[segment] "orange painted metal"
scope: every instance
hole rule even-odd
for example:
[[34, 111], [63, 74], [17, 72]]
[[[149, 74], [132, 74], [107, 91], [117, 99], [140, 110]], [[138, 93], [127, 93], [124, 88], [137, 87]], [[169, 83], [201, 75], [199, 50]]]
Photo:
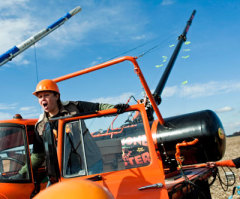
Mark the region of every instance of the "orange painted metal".
[[[13, 199], [17, 198], [22, 199], [29, 198], [29, 197], [33, 191], [35, 186], [34, 187], [33, 172], [31, 172], [32, 174], [31, 178], [31, 182], [27, 183], [2, 183], [1, 181], [0, 192], [1, 193], [0, 198], [4, 198], [5, 197], [9, 199]], [[33, 125], [36, 123], [37, 119], [14, 119], [10, 120], [4, 120], [0, 121], [0, 123], [18, 124], [26, 126], [29, 125]], [[28, 150], [28, 152], [30, 156], [30, 152]], [[28, 140], [28, 137], [27, 138]], [[31, 169], [32, 171], [32, 168]]]
[[[155, 146], [153, 140], [144, 105], [143, 104], [131, 105], [127, 110], [137, 110], [141, 112], [146, 134], [149, 151], [151, 159], [151, 163], [147, 166], [117, 171], [99, 174], [103, 179], [95, 182], [110, 190], [109, 191], [113, 194], [114, 198], [123, 199], [123, 198], [142, 199], [149, 198], [150, 195], [153, 198], [161, 198], [168, 199], [168, 193], [164, 183], [164, 172], [162, 162], [157, 155]], [[108, 110], [100, 111], [96, 114], [89, 115], [76, 117], [74, 119], [81, 119], [108, 114], [116, 113], [116, 109], [110, 109]], [[62, 128], [58, 137], [58, 153], [59, 153], [62, 154], [62, 142], [64, 134], [63, 135], [63, 130]], [[164, 186], [160, 188], [154, 188], [139, 190], [139, 188], [156, 184], [161, 182]], [[59, 120], [59, 126], [63, 126], [64, 123], [72, 120], [71, 118], [68, 118]], [[86, 179], [97, 175], [91, 175], [87, 176], [81, 177], [75, 177], [78, 179]], [[60, 173], [62, 169], [62, 157], [58, 154], [60, 167], [61, 168]], [[66, 181], [71, 180], [61, 177], [60, 181]]]
[[[138, 76], [142, 85], [145, 90], [148, 97], [157, 116], [157, 120], [153, 121], [150, 129], [150, 126], [144, 104], [140, 103], [130, 106], [126, 111], [137, 110], [141, 112], [141, 113], [147, 140], [151, 163], [149, 165], [140, 167], [104, 173], [101, 174], [102, 180], [94, 182], [110, 192], [115, 198], [120, 199], [130, 198], [133, 199], [149, 199], [147, 198], [165, 199], [169, 198], [168, 194], [175, 185], [184, 181], [184, 177], [175, 178], [181, 173], [177, 170], [165, 176], [161, 157], [157, 152], [157, 141], [156, 137], [158, 124], [164, 125], [164, 121], [141, 71], [136, 60], [137, 58], [125, 56], [73, 73], [54, 79], [52, 80], [56, 83], [62, 81], [97, 70], [120, 63], [124, 61], [129, 61], [133, 63], [135, 72]], [[69, 196], [75, 197], [80, 194], [79, 189], [83, 180], [97, 175], [93, 175], [71, 178], [66, 178], [60, 177], [60, 182], [48, 188], [49, 192], [44, 191], [38, 195], [49, 196], [55, 194], [50, 198], [63, 198], [62, 191], [63, 187], [75, 187], [74, 191]], [[19, 198], [29, 198], [29, 197], [34, 189], [34, 184], [32, 183], [24, 184], [18, 183], [1, 183], [0, 192], [2, 198], [16, 198], [16, 193]], [[62, 173], [63, 167], [63, 159], [64, 123], [73, 120], [72, 117], [58, 120], [58, 135], [57, 156], [59, 165], [60, 173]], [[203, 178], [207, 178], [211, 172], [206, 166], [206, 164], [199, 165], [183, 166], [182, 169], [189, 169], [194, 172], [187, 177], [193, 180], [201, 175]], [[84, 116], [74, 117], [74, 120], [78, 119], [82, 119], [116, 113], [116, 109], [110, 109], [108, 110], [100, 111], [94, 114]], [[193, 140], [195, 141], [178, 143], [176, 146], [176, 159], [181, 165], [180, 152], [180, 147], [197, 144], [198, 139]], [[24, 125], [30, 124], [33, 125], [38, 121], [35, 119], [30, 120], [18, 119], [0, 121], [0, 123], [16, 123]], [[180, 192], [174, 192], [173, 198], [180, 196], [181, 191], [188, 190], [185, 186]], [[157, 186], [149, 188], [144, 187], [161, 184], [162, 184], [162, 188]], [[123, 132], [119, 128], [119, 131], [113, 132], [118, 134]], [[87, 196], [88, 191], [82, 195], [82, 197]], [[57, 187], [55, 192], [51, 187]], [[111, 132], [107, 132], [106, 135], [111, 134]], [[129, 126], [130, 129], [133, 126]]]
[[182, 160], [180, 156], [180, 147], [194, 145], [199, 141], [196, 137], [193, 141], [189, 141], [189, 142], [184, 141], [181, 143], [176, 144], [176, 150], [175, 157], [177, 161], [180, 165], [181, 167], [182, 163]]
[[[170, 176], [166, 177], [166, 186], [171, 197], [173, 199], [183, 198], [183, 195], [189, 192], [189, 185], [185, 184], [181, 184], [185, 181], [185, 177], [182, 176], [180, 171], [176, 171]], [[198, 167], [190, 166], [186, 169], [187, 168], [183, 167], [183, 171], [184, 171], [186, 176], [190, 181], [194, 182], [197, 180], [203, 180], [205, 181], [216, 172], [216, 169], [210, 169], [207, 167]]]
[[157, 144], [157, 129], [159, 122], [158, 120], [154, 120], [151, 126], [151, 131], [153, 139], [153, 141], [155, 145], [156, 149], [158, 147]]
[[196, 168], [207, 167], [209, 166], [205, 163], [203, 163], [201, 164], [187, 165], [182, 166], [183, 169], [189, 169]]
[[159, 110], [155, 101], [148, 86], [144, 77], [136, 60], [138, 58], [129, 56], [124, 56], [101, 64], [84, 69], [67, 75], [57, 78], [53, 79], [54, 82], [60, 82], [71, 78], [91, 72], [108, 67], [109, 66], [117, 64], [125, 61], [129, 61], [133, 63], [134, 67], [134, 70], [138, 76], [143, 87], [150, 101], [158, 119], [161, 125], [165, 124], [164, 123], [164, 121]]
[[20, 199], [24, 199], [29, 198], [34, 189], [34, 184], [32, 183], [1, 183], [0, 190], [0, 192], [2, 195], [0, 195], [0, 198], [5, 198], [1, 196], [4, 195], [7, 199], [16, 199], [16, 198]]
[[[183, 171], [192, 171], [188, 173], [190, 174], [186, 174], [186, 175], [189, 180], [198, 179], [200, 175], [202, 178], [207, 178], [208, 174], [211, 173], [209, 169], [205, 167], [200, 168], [196, 168], [192, 167], [188, 169], [183, 169]], [[176, 172], [174, 176], [167, 178], [166, 179], [166, 186], [168, 190], [172, 190], [170, 189], [177, 184], [179, 184], [184, 181], [185, 181], [185, 179], [182, 175], [181, 172]]]
[[11, 123], [15, 124], [18, 123], [16, 124], [27, 125], [35, 125], [35, 124], [37, 121], [37, 119], [13, 119], [9, 120], [1, 120], [0, 123]]
[[106, 190], [108, 189], [105, 189], [97, 184], [88, 180], [70, 179], [72, 180], [70, 180], [52, 185], [50, 189], [46, 189], [46, 191], [41, 192], [34, 197], [34, 199], [44, 199], [48, 198], [55, 199], [73, 199], [77, 198], [98, 199], [114, 199], [111, 193]]
[[[63, 125], [63, 121], [65, 121], [60, 119], [58, 122], [58, 134], [57, 141], [58, 139], [57, 150], [57, 155], [59, 167], [60, 172], [61, 174], [62, 168], [62, 160], [63, 154], [62, 156], [63, 152], [63, 139], [64, 135], [59, 132], [64, 132]], [[62, 144], [59, 144], [60, 143]]]

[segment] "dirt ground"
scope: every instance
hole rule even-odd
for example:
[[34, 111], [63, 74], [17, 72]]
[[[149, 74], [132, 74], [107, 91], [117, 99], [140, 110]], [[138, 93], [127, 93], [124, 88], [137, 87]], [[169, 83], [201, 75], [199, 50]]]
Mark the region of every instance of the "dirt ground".
[[[236, 186], [240, 185], [240, 181], [239, 179], [240, 173], [240, 169], [232, 168], [231, 167], [232, 170], [235, 174], [236, 178], [236, 182], [233, 186], [229, 187], [227, 191], [224, 191], [221, 186], [220, 183], [219, 179], [216, 179], [216, 180], [213, 185], [212, 185], [210, 190], [212, 195], [212, 199], [226, 199], [230, 196], [232, 195], [232, 191], [234, 186]], [[240, 156], [240, 136], [236, 136], [234, 137], [230, 137], [226, 139], [226, 150], [223, 159], [231, 159], [236, 158]], [[221, 168], [219, 168], [221, 179], [226, 182], [224, 175], [224, 173]], [[238, 194], [236, 192], [233, 198], [234, 199], [240, 199], [240, 195], [236, 195]], [[228, 172], [230, 171], [228, 169], [224, 167], [225, 171]], [[223, 187], [226, 188], [226, 186]]]

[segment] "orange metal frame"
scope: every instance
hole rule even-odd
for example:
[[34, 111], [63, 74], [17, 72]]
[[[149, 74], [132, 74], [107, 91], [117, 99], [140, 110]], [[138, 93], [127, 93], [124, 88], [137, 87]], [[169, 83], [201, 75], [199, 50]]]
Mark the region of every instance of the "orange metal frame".
[[196, 138], [192, 141], [187, 142], [185, 141], [184, 141], [181, 143], [176, 144], [176, 150], [175, 157], [177, 161], [181, 166], [183, 161], [181, 160], [180, 153], [180, 147], [187, 146], [195, 145], [199, 140]]
[[[168, 198], [168, 194], [166, 189], [164, 183], [164, 172], [162, 163], [161, 158], [157, 155], [156, 150], [150, 128], [147, 115], [144, 104], [137, 104], [129, 107], [128, 110], [138, 110], [142, 112], [143, 122], [146, 134], [151, 160], [150, 166], [141, 167], [133, 169], [128, 169], [116, 172], [111, 175], [103, 173], [102, 175], [104, 179], [108, 179], [107, 181], [112, 183], [106, 185], [103, 179], [103, 182], [99, 181], [98, 183], [104, 186], [108, 186], [116, 198], [119, 193], [120, 182], [126, 178], [130, 178], [135, 176], [134, 172], [138, 173], [140, 172], [143, 179], [138, 178], [137, 181], [131, 183], [139, 187], [161, 182], [164, 187], [158, 190], [155, 194], [158, 193], [158, 196], [164, 198]], [[101, 69], [126, 61], [131, 61], [134, 67], [134, 71], [137, 75], [156, 114], [158, 121], [161, 125], [164, 125], [164, 121], [155, 101], [148, 86], [140, 68], [136, 60], [138, 58], [129, 56], [125, 56], [107, 62], [84, 69], [58, 78], [53, 79], [56, 83], [78, 76], [92, 72]], [[64, 130], [63, 127], [65, 122], [71, 120], [71, 118], [64, 119], [59, 119], [59, 132], [62, 132], [58, 136], [58, 143], [57, 153], [59, 164], [60, 171], [62, 171], [62, 157], [63, 147], [61, 143], [63, 143], [63, 134]], [[100, 111], [96, 114], [85, 116], [76, 117], [75, 119], [80, 119], [97, 116], [113, 113], [116, 113], [116, 110], [112, 109], [110, 110]], [[131, 195], [131, 198], [139, 198], [144, 197], [145, 193], [141, 191], [141, 193], [135, 191], [134, 195]], [[127, 189], [129, 189], [129, 186], [124, 187], [125, 191], [121, 190], [120, 194], [129, 192]], [[90, 176], [84, 176], [86, 177], [81, 177], [81, 179], [87, 178]], [[61, 181], [69, 180], [67, 179], [61, 178]], [[116, 180], [119, 182], [116, 184]]]
[[[0, 192], [0, 198], [6, 198], [13, 199], [17, 197], [16, 194], [18, 194], [18, 197], [23, 198], [29, 198], [29, 197], [33, 191], [35, 186], [34, 187], [34, 182], [33, 177], [32, 166], [31, 169], [31, 178], [32, 182], [26, 183], [2, 183], [1, 181]], [[10, 120], [4, 120], [0, 121], [0, 123], [7, 123], [11, 124], [11, 123], [23, 125], [24, 125], [26, 129], [26, 125], [33, 125], [36, 123], [37, 119], [14, 119]], [[29, 156], [30, 158], [30, 152], [28, 149]], [[31, 158], [30, 160], [30, 167], [31, 165]], [[27, 139], [28, 142], [28, 137], [26, 137]]]
[[[136, 104], [138, 105], [133, 105], [128, 108], [127, 110], [138, 110], [143, 112], [143, 122], [145, 129], [146, 134], [149, 145], [149, 150], [150, 154], [153, 158], [153, 160], [160, 159], [158, 159], [155, 148], [155, 145], [149, 143], [154, 143], [150, 128], [149, 123], [146, 122], [148, 121], [147, 116], [145, 110], [145, 108], [143, 104]], [[100, 111], [95, 114], [91, 114], [86, 116], [79, 116], [74, 118], [75, 119], [84, 119], [94, 117], [98, 117], [103, 115], [116, 113], [116, 110], [114, 109], [110, 109], [106, 110]], [[64, 135], [63, 133], [64, 131], [63, 127], [65, 122], [73, 120], [72, 119], [72, 118], [68, 118], [64, 119], [60, 119], [59, 122], [59, 129], [58, 129], [60, 133], [58, 135], [58, 143], [63, 143], [63, 139]], [[57, 152], [58, 156], [60, 172], [62, 169], [62, 152], [63, 154], [62, 144], [58, 144]]]
[[[164, 184], [164, 172], [161, 160], [157, 155], [150, 128], [148, 121], [147, 115], [144, 104], [137, 104], [129, 107], [127, 110], [139, 110], [142, 114], [143, 122], [145, 130], [151, 159], [151, 163], [148, 166], [122, 170], [108, 173], [102, 173], [101, 175], [103, 179], [102, 181], [98, 181], [96, 182], [108, 188], [115, 197], [120, 198], [118, 194], [129, 193], [129, 185], [122, 186], [125, 178], [135, 178], [138, 173], [138, 180], [131, 182], [132, 186], [136, 188], [136, 187], [140, 187], [161, 182], [164, 186], [157, 191], [157, 188], [154, 192], [159, 194], [162, 198], [168, 198], [168, 194], [166, 188]], [[63, 144], [64, 131], [63, 127], [65, 122], [73, 120], [71, 118], [64, 119], [60, 119], [59, 124], [58, 145], [57, 152], [59, 163], [60, 172], [62, 170], [63, 163], [62, 160]], [[103, 115], [116, 113], [116, 109], [110, 109], [108, 110], [99, 111], [98, 113], [85, 116], [74, 117], [74, 119], [82, 119], [99, 116]], [[131, 198], [136, 199], [141, 198], [145, 195], [146, 198], [148, 193], [149, 195], [149, 190], [143, 191], [139, 191], [135, 188], [134, 195], [131, 195]], [[84, 176], [78, 178], [85, 179], [92, 176]], [[70, 180], [61, 177], [61, 181]], [[121, 185], [121, 193], [119, 190]]]
[[53, 79], [54, 82], [60, 82], [74, 77], [92, 72], [96, 70], [102, 69], [125, 61], [129, 61], [133, 63], [135, 72], [138, 76], [143, 87], [144, 88], [149, 99], [155, 112], [160, 123], [162, 126], [164, 123], [164, 121], [160, 112], [154, 99], [148, 86], [144, 77], [138, 64], [136, 60], [138, 58], [129, 56], [124, 56], [104, 63], [87, 68], [61, 77]]

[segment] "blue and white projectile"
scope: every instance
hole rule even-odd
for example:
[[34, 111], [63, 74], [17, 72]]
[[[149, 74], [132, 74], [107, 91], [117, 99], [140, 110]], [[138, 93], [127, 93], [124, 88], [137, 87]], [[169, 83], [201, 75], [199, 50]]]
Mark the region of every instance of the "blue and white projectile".
[[31, 46], [44, 37], [59, 27], [63, 24], [70, 18], [76, 14], [81, 11], [81, 7], [79, 6], [69, 12], [52, 24], [45, 29], [42, 30], [36, 34], [32, 36], [20, 44], [16, 46], [13, 47], [6, 52], [1, 55], [0, 56], [0, 66], [1, 66], [11, 60], [19, 54]]

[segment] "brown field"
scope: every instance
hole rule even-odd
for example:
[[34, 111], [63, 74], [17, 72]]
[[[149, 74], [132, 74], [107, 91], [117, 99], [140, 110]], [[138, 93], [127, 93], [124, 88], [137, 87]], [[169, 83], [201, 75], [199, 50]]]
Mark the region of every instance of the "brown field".
[[[229, 187], [227, 191], [225, 192], [221, 187], [219, 180], [217, 178], [216, 180], [213, 185], [212, 185], [210, 190], [212, 195], [212, 199], [227, 199], [232, 193], [233, 187], [240, 184], [239, 175], [240, 177], [240, 169], [232, 168], [231, 168], [235, 174], [236, 178], [236, 182], [234, 185], [234, 186]], [[239, 151], [240, 145], [240, 136], [234, 136], [236, 137], [231, 137], [226, 139], [226, 151], [224, 156], [223, 159], [231, 159], [236, 158], [240, 156], [240, 149]], [[240, 197], [236, 192], [233, 198], [233, 199], [237, 199], [236, 198], [240, 199]], [[224, 173], [222, 172], [220, 173], [222, 180], [224, 180]], [[220, 167], [218, 171], [222, 171]], [[224, 169], [227, 171], [230, 171], [226, 169]]]

